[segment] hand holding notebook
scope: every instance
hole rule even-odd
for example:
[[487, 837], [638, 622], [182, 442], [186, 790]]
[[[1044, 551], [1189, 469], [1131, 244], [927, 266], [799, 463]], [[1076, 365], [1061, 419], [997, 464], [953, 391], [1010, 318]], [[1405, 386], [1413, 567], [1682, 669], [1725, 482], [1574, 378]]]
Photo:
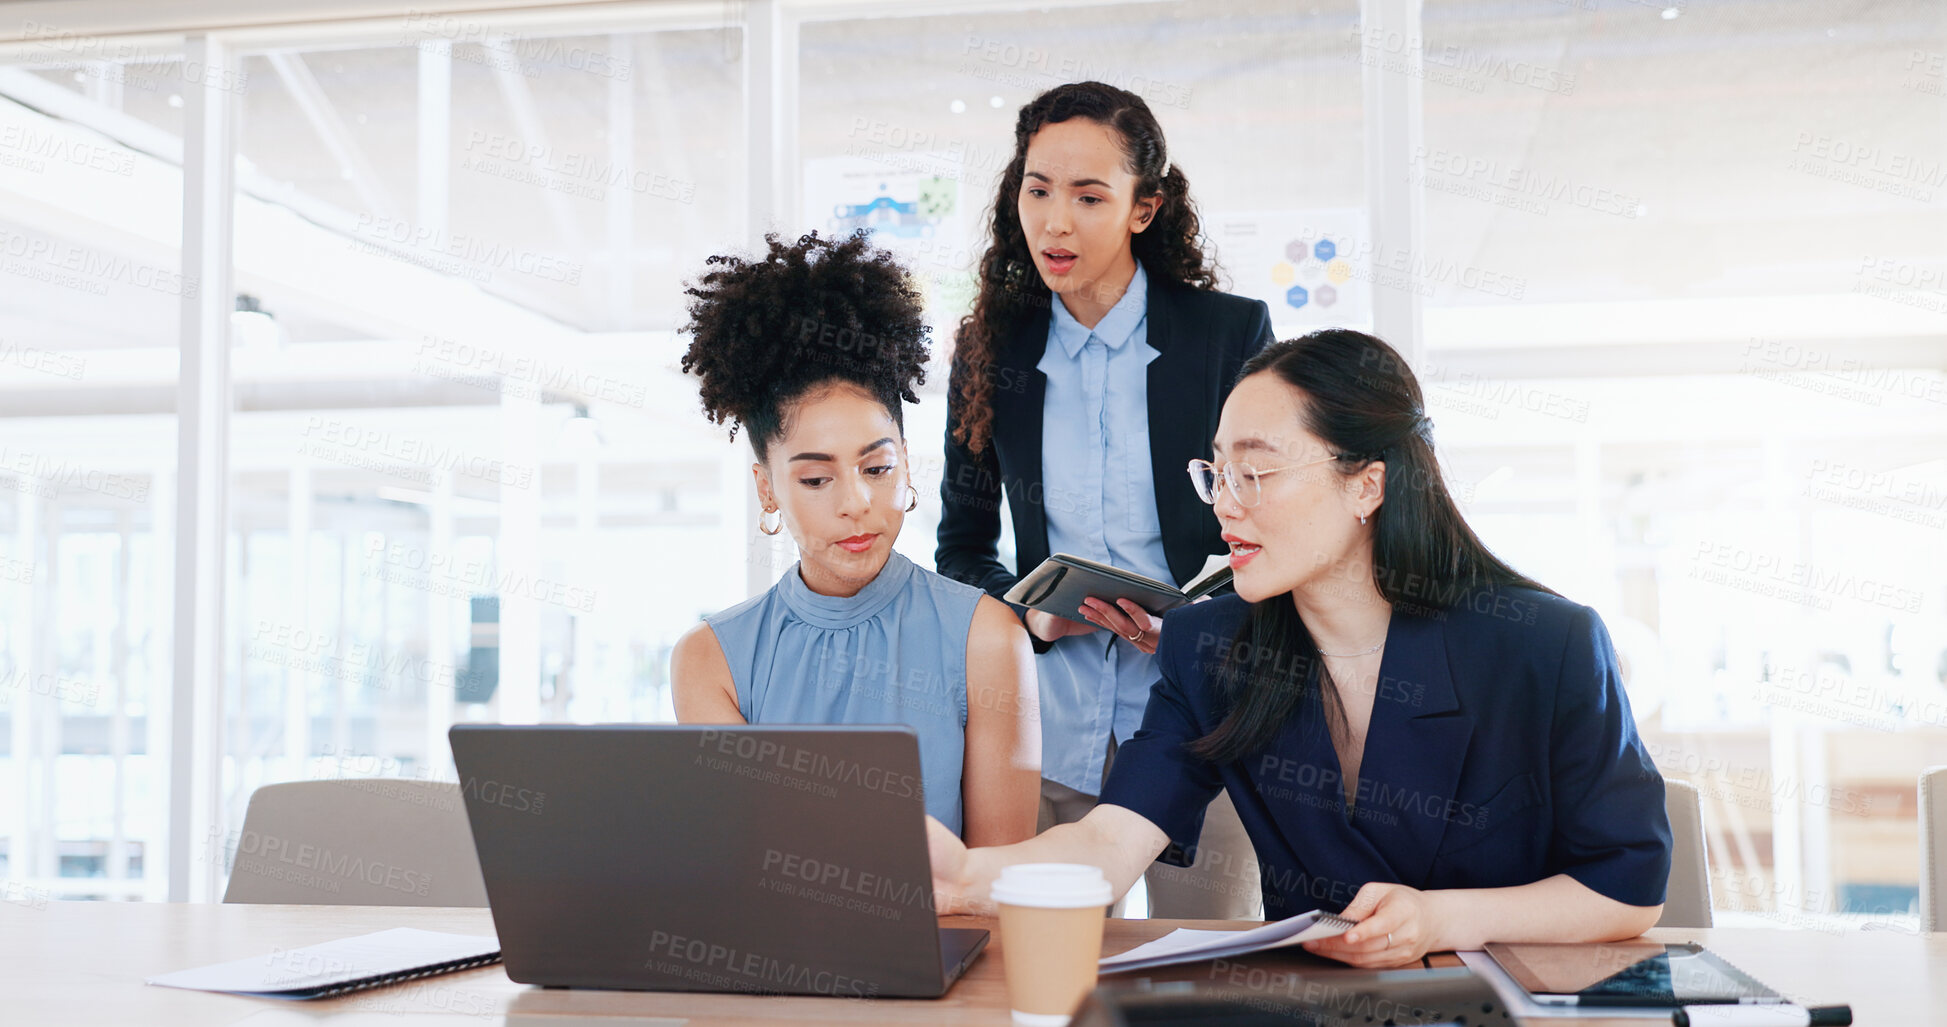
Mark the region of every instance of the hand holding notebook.
[[1355, 922], [1323, 911], [1313, 911], [1243, 931], [1179, 929], [1163, 937], [1099, 961], [1099, 972], [1110, 973], [1243, 955], [1339, 935], [1355, 926]]

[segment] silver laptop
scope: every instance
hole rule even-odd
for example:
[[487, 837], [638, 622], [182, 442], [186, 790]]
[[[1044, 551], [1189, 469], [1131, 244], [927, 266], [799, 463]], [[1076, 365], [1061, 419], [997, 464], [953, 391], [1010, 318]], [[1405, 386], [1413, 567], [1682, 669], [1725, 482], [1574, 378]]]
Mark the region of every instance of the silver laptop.
[[507, 973], [516, 982], [547, 986], [873, 997], [940, 997], [985, 948], [988, 931], [939, 927], [933, 905], [917, 737], [904, 726], [460, 726], [448, 733]]

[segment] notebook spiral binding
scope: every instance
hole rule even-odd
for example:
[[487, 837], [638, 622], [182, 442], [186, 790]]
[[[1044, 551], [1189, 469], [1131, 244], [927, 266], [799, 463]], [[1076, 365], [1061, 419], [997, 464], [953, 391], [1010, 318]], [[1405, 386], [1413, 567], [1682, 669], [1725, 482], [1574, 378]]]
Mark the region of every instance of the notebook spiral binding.
[[305, 998], [325, 998], [413, 980], [420, 978], [472, 969], [501, 962], [501, 953], [495, 952], [485, 956], [451, 961], [402, 972], [378, 975], [345, 982], [305, 993]]

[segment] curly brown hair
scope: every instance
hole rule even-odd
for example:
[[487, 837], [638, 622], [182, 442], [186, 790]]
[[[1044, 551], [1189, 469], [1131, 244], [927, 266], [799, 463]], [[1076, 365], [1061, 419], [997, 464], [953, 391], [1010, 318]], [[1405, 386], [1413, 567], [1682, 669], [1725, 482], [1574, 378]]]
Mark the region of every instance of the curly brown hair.
[[950, 379], [955, 441], [979, 454], [992, 438], [993, 359], [1025, 315], [1050, 303], [1052, 294], [1038, 274], [1016, 209], [1029, 141], [1043, 126], [1081, 116], [1113, 130], [1121, 141], [1126, 170], [1137, 176], [1136, 197], [1161, 196], [1151, 227], [1132, 237], [1132, 251], [1148, 274], [1210, 291], [1220, 287], [1218, 270], [1202, 251], [1200, 222], [1184, 173], [1170, 162], [1160, 125], [1141, 96], [1101, 82], [1087, 81], [1052, 87], [1021, 108], [1015, 125], [1015, 153], [1002, 172], [989, 215], [989, 244], [977, 267], [979, 289], [972, 311], [959, 321]]
[[817, 388], [836, 382], [854, 384], [880, 400], [903, 433], [902, 402], [918, 403], [915, 386], [924, 382], [931, 329], [924, 323], [921, 291], [891, 253], [872, 247], [862, 229], [837, 242], [810, 232], [787, 246], [774, 234], [765, 236], [769, 252], [760, 260], [720, 254], [707, 258], [705, 274], [687, 289], [689, 321], [681, 331], [693, 337], [680, 368], [699, 377], [703, 410], [713, 423], [731, 422], [731, 438], [742, 425], [760, 463], [766, 459], [768, 445], [784, 434], [789, 405]]

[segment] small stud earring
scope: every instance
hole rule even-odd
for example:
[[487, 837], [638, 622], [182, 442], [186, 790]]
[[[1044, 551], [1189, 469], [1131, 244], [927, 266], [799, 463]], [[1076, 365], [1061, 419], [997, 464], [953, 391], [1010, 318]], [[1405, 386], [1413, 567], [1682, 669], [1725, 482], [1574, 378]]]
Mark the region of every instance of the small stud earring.
[[1367, 518], [1364, 514], [1359, 517], [1359, 522], [1363, 527], [1367, 522]]

